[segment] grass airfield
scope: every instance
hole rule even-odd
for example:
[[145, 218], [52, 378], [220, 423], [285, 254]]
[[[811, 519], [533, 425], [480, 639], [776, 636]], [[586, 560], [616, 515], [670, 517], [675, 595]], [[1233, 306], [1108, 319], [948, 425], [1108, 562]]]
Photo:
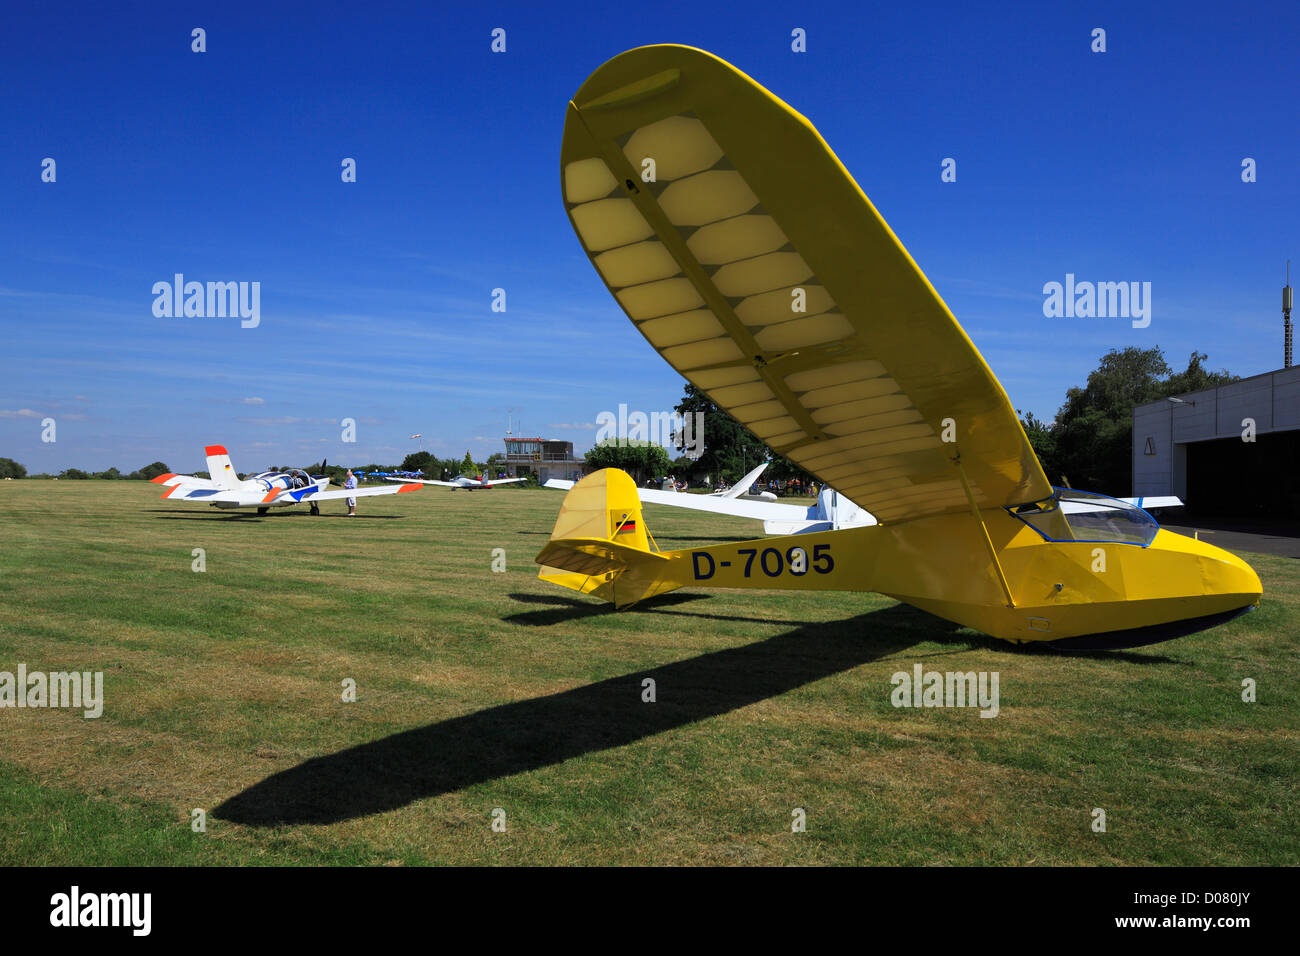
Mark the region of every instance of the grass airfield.
[[[0, 864], [912, 864], [1300, 864], [1300, 593], [1295, 559], [1248, 554], [1266, 587], [1262, 608], [1217, 629], [1132, 651], [1069, 656], [1018, 649], [873, 594], [681, 590], [624, 613], [537, 580], [533, 557], [548, 538], [562, 493], [518, 488], [469, 493], [428, 487], [416, 494], [360, 500], [357, 519], [337, 501], [316, 519], [301, 510], [246, 517], [160, 501], [160, 486], [135, 481], [0, 482], [0, 671], [103, 670], [106, 700], [99, 720], [63, 709], [0, 709]], [[889, 676], [918, 664], [935, 671], [999, 671], [1001, 714], [983, 720], [974, 709], [894, 709]], [[762, 536], [758, 523], [649, 506], [646, 521], [663, 549]], [[1257, 681], [1258, 703], [1241, 702], [1242, 679]], [[793, 809], [806, 811], [807, 832], [791, 833]], [[655, 678], [657, 702], [642, 702], [643, 678]], [[1107, 833], [1092, 832], [1093, 808], [1105, 809]], [[191, 830], [192, 810], [207, 811], [206, 833]], [[492, 572], [493, 548], [505, 549], [507, 571]], [[205, 549], [206, 572], [192, 571], [193, 548]], [[357, 701], [341, 701], [347, 678], [356, 681]], [[493, 809], [504, 810], [505, 832], [493, 832]]]

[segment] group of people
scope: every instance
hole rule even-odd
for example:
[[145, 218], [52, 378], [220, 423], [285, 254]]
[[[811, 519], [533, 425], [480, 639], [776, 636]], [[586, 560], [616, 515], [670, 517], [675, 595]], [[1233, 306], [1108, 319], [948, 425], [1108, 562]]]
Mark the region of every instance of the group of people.
[[[772, 493], [790, 496], [815, 496], [817, 492], [816, 487], [811, 481], [795, 478], [782, 482], [772, 478], [763, 487]], [[647, 478], [646, 487], [659, 487], [663, 490], [685, 492], [690, 484], [685, 480], [679, 481], [672, 475], [661, 478]], [[719, 491], [725, 491], [731, 486], [724, 479], [719, 486]], [[705, 482], [706, 488], [708, 484], [707, 478]]]

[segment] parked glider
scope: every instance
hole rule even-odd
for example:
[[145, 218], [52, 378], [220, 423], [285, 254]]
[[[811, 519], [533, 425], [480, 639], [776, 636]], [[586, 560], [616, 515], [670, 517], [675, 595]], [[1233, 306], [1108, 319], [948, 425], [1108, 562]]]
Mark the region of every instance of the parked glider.
[[880, 524], [661, 553], [646, 530], [635, 484], [623, 472], [606, 469], [581, 480], [565, 497], [550, 541], [537, 558], [544, 579], [624, 606], [684, 586], [876, 591], [1000, 638], [1084, 647], [1135, 646], [1209, 627], [1258, 604], [1263, 589], [1253, 569], [1226, 550], [1164, 530], [1142, 508], [1110, 498], [1051, 486], [999, 382], [935, 290], [810, 122], [738, 70], [707, 52], [662, 44], [628, 51], [603, 64], [580, 88], [568, 106], [561, 150], [561, 190], [570, 220], [595, 269], [634, 324], [667, 362], [767, 445], [873, 514]]
[[331, 479], [323, 476], [311, 476], [300, 469], [285, 471], [269, 471], [241, 480], [233, 468], [225, 446], [211, 445], [205, 447], [210, 479], [169, 473], [157, 476], [152, 482], [169, 486], [162, 497], [169, 500], [203, 503], [222, 509], [256, 509], [258, 514], [266, 514], [271, 508], [307, 504], [312, 515], [319, 514], [319, 503], [323, 501], [391, 494], [420, 490], [419, 484], [407, 484], [400, 487], [382, 487], [327, 490]]
[[[430, 480], [415, 480], [418, 484], [439, 486], [465, 490], [488, 489], [501, 485], [526, 481], [526, 478], [488, 479], [481, 475], [472, 477], [459, 475], [450, 481]], [[389, 481], [398, 481], [402, 479], [388, 478]]]

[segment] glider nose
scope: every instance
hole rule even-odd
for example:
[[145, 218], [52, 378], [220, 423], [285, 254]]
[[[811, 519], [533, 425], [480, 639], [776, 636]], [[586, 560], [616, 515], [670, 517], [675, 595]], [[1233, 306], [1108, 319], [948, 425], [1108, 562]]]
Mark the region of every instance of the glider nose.
[[1216, 546], [1196, 540], [1199, 563], [1206, 596], [1228, 596], [1237, 600], [1236, 607], [1244, 607], [1258, 604], [1262, 595], [1262, 584], [1255, 570], [1240, 557]]

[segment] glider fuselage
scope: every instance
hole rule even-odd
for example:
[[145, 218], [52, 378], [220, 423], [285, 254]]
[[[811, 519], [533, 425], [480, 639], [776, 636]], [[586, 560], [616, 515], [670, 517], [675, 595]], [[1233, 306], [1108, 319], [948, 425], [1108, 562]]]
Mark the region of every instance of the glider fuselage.
[[764, 539], [668, 553], [667, 578], [710, 587], [853, 590], [875, 591], [990, 635], [1013, 641], [1053, 641], [1111, 634], [1097, 646], [1132, 645], [1173, 635], [1146, 629], [1196, 622], [1257, 605], [1262, 589], [1256, 573], [1238, 557], [1207, 543], [1159, 528], [1147, 544], [1114, 541], [1052, 541], [1002, 508], [979, 512], [997, 560], [993, 561], [973, 514], [947, 514], [900, 523]]

